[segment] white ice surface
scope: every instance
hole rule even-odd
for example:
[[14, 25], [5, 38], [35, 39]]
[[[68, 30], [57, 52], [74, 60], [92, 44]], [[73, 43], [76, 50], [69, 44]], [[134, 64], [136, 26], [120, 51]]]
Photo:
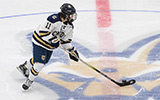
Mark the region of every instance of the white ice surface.
[[[74, 40], [79, 43], [87, 47], [93, 51], [97, 51], [98, 45], [97, 32], [96, 19], [95, 4], [95, 0], [54, 0], [0, 0], [0, 44], [1, 42], [0, 51], [0, 96], [1, 100], [54, 100], [58, 99], [58, 95], [51, 90], [37, 83], [34, 83], [31, 90], [27, 91], [23, 91], [21, 88], [22, 83], [25, 81], [25, 78], [17, 71], [15, 67], [31, 56], [30, 44], [26, 42], [23, 36], [29, 32], [32, 32], [47, 16], [52, 13], [45, 14], [37, 14], [42, 12], [57, 12], [62, 3], [66, 2], [70, 2], [77, 8], [78, 12], [78, 18], [75, 23], [75, 27]], [[112, 19], [112, 27], [115, 44], [116, 51], [121, 51], [133, 43], [133, 39], [137, 38], [137, 41], [152, 34], [156, 34], [160, 32], [160, 13], [153, 11], [160, 11], [160, 6], [159, 8], [160, 0], [110, 0], [111, 13]], [[13, 17], [11, 16], [18, 15], [22, 15], [25, 14], [36, 14], [38, 15], [29, 15], [25, 16]], [[133, 10], [148, 10], [148, 12], [138, 12]], [[131, 10], [129, 11], [122, 11], [124, 10]], [[90, 12], [87, 10], [93, 10]], [[147, 99], [152, 100], [152, 98]], [[25, 48], [26, 50], [22, 50]]]

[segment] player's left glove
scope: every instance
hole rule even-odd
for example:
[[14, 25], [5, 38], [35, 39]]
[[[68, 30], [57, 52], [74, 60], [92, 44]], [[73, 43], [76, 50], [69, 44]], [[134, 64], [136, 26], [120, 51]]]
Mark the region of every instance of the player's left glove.
[[[70, 52], [69, 55], [70, 59], [74, 60], [74, 61], [78, 62], [79, 55], [76, 49], [74, 47], [70, 49], [67, 50]], [[71, 53], [71, 54], [70, 55], [70, 53]]]

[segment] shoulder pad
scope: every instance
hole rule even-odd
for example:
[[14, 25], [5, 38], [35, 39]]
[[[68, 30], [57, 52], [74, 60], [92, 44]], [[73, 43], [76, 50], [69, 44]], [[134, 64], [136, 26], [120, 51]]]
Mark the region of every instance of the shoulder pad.
[[58, 14], [53, 14], [51, 15], [46, 19], [52, 23], [54, 23], [58, 21], [62, 21], [61, 20]]

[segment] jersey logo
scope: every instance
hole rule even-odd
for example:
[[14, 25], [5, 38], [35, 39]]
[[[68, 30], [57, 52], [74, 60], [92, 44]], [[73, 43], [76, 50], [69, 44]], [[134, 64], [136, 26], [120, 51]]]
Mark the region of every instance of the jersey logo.
[[51, 17], [54, 19], [56, 19], [58, 17], [54, 15], [54, 16]]

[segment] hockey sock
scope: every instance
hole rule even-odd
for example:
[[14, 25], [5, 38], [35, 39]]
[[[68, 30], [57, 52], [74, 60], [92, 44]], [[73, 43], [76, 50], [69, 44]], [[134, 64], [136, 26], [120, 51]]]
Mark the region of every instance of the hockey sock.
[[33, 59], [34, 58], [31, 58], [27, 63], [28, 70], [29, 69], [33, 68], [31, 67], [34, 66]]
[[33, 67], [31, 68], [29, 76], [29, 80], [33, 81], [38, 75], [41, 70], [44, 66], [44, 64], [40, 63], [35, 63]]

